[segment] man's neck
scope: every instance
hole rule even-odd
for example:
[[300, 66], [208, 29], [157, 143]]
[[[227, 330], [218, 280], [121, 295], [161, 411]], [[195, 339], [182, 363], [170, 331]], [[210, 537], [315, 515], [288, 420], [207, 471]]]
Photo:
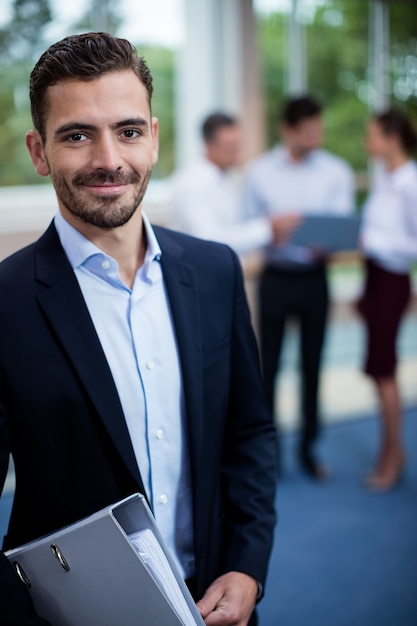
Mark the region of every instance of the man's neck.
[[287, 147], [289, 156], [291, 161], [294, 163], [300, 163], [307, 159], [309, 156], [313, 151], [311, 150], [307, 151], [303, 151], [297, 150], [291, 147]]
[[207, 161], [213, 165], [222, 172], [225, 173], [232, 168], [222, 166], [222, 165], [213, 159], [206, 155], [206, 157]]
[[110, 229], [106, 229], [82, 222], [74, 217], [66, 211], [62, 212], [64, 218], [76, 229], [107, 255], [115, 259], [118, 263], [120, 276], [124, 284], [132, 289], [135, 278], [138, 269], [143, 265], [147, 246], [146, 234], [140, 209], [139, 208], [125, 225]]
[[409, 156], [401, 151], [402, 152], [395, 152], [386, 160], [387, 170], [391, 172], [397, 169], [403, 165], [409, 160]]

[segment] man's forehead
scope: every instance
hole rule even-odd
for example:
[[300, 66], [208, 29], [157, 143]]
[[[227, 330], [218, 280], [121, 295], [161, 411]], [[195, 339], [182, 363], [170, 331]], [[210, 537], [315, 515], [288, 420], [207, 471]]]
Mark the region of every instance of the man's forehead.
[[127, 82], [138, 86], [147, 93], [145, 86], [136, 73], [130, 69], [115, 71], [101, 73], [93, 76], [79, 77], [64, 76], [56, 80], [53, 84], [48, 87], [48, 90], [52, 90], [62, 88], [67, 88], [74, 89], [78, 87], [89, 87], [96, 88], [101, 85], [117, 82]]
[[82, 80], [70, 78], [66, 78], [57, 82], [48, 88], [46, 95], [46, 102], [49, 117], [54, 116], [72, 117], [82, 111], [85, 121], [97, 119], [112, 118], [115, 123], [120, 116], [128, 118], [142, 117], [150, 121], [150, 108], [147, 90], [138, 77], [132, 71], [104, 74], [91, 80]]
[[240, 128], [237, 124], [233, 125], [222, 126], [218, 129], [215, 135], [215, 139], [220, 140], [228, 140], [232, 138], [235, 139], [240, 135]]
[[295, 127], [293, 127], [295, 130], [306, 131], [321, 124], [321, 116], [313, 116], [315, 117], [310, 117], [302, 119]]

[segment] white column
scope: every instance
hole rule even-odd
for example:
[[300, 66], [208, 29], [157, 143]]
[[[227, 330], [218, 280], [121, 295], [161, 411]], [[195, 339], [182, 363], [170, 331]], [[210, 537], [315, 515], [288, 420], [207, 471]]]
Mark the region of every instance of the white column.
[[371, 97], [368, 102], [372, 111], [381, 111], [389, 106], [389, 75], [388, 71], [389, 65], [389, 8], [387, 2], [380, 0], [370, 0], [369, 5], [369, 80]]
[[257, 53], [255, 41], [255, 25], [253, 13], [252, 0], [184, 0], [186, 41], [178, 55], [177, 64], [176, 97], [176, 159], [177, 167], [183, 165], [196, 157], [201, 150], [200, 126], [205, 116], [217, 110], [224, 111], [244, 119], [245, 153], [249, 156], [258, 151], [253, 144], [253, 137], [258, 143], [263, 141], [263, 111], [260, 103], [259, 72], [256, 61]]
[[291, 12], [289, 13], [288, 24], [288, 52], [287, 56], [288, 62], [287, 66], [286, 87], [286, 91], [289, 96], [296, 97], [306, 93], [307, 87], [306, 54], [305, 31], [304, 26], [300, 18], [300, 11], [299, 0], [292, 0]]
[[219, 0], [184, 0], [185, 24], [185, 41], [178, 55], [177, 63], [176, 100], [176, 143], [177, 151], [176, 158], [177, 164], [181, 165], [193, 159], [199, 151], [199, 138], [201, 122], [204, 116], [222, 105], [221, 93], [222, 89], [222, 81], [219, 75], [221, 40], [218, 24]]
[[221, 55], [219, 59], [220, 64], [219, 68], [221, 76], [222, 86], [222, 103], [225, 110], [235, 114], [241, 114], [243, 110], [243, 104], [242, 100], [243, 88], [242, 29], [242, 6], [246, 0], [220, 0], [219, 22], [219, 27], [221, 31]]

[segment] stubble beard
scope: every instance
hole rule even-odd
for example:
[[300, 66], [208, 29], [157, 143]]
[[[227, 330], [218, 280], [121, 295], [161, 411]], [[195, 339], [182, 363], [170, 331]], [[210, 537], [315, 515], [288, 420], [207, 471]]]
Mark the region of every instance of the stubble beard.
[[[136, 172], [125, 174], [118, 171], [113, 172], [97, 171], [90, 174], [76, 174], [69, 184], [65, 178], [51, 175], [52, 180], [59, 202], [75, 217], [85, 223], [103, 229], [110, 229], [122, 226], [128, 222], [141, 204], [147, 188], [152, 171], [151, 167], [141, 176]], [[98, 197], [93, 200], [78, 192], [77, 189], [83, 189], [85, 185], [102, 184], [106, 182], [116, 184], [132, 185], [134, 193], [130, 201], [122, 198], [118, 195], [102, 197]]]

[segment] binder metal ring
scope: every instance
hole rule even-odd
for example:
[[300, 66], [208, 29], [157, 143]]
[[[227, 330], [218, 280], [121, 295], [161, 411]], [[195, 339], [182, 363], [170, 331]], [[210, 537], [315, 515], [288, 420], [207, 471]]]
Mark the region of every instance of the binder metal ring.
[[31, 587], [31, 583], [23, 568], [17, 561], [13, 561], [13, 565], [17, 575], [18, 576], [20, 580], [27, 589]]
[[65, 572], [69, 572], [70, 571], [70, 567], [58, 546], [55, 544], [51, 544], [51, 549], [54, 555], [58, 560], [60, 564]]

